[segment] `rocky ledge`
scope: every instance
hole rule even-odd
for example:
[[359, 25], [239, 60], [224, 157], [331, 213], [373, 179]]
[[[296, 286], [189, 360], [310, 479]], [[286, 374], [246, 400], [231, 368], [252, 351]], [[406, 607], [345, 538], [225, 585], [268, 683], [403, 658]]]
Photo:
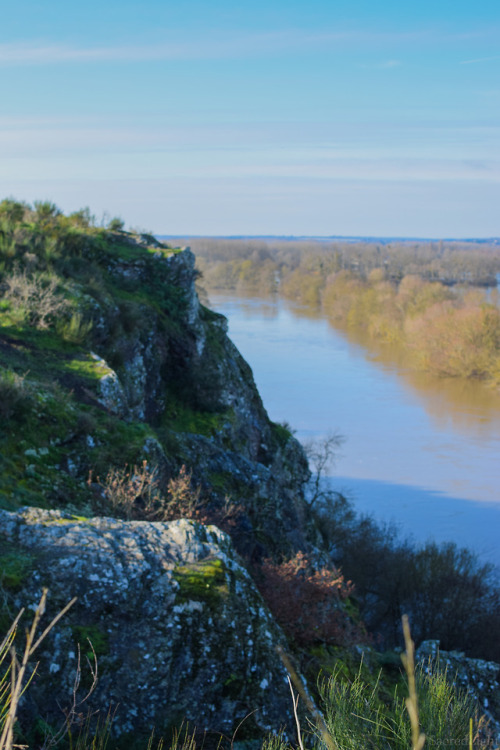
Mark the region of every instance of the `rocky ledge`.
[[35, 608], [44, 587], [49, 586], [48, 616], [55, 614], [75, 595], [79, 600], [48, 636], [38, 657], [39, 667], [22, 706], [22, 717], [27, 725], [38, 716], [55, 729], [63, 722], [63, 711], [71, 703], [79, 650], [82, 655], [82, 685], [87, 687], [91, 677], [85, 660], [97, 658], [98, 680], [84, 710], [113, 711], [115, 736], [149, 734], [153, 725], [161, 735], [187, 721], [200, 730], [233, 731], [236, 722], [248, 716], [245, 728], [246, 737], [291, 722], [291, 702], [284, 669], [276, 649], [286, 642], [233, 548], [229, 537], [217, 528], [182, 519], [168, 523], [126, 522], [108, 518], [77, 519], [64, 512], [25, 508], [18, 513], [0, 512], [0, 542], [4, 555], [10, 548], [25, 567], [11, 602], [12, 607]]

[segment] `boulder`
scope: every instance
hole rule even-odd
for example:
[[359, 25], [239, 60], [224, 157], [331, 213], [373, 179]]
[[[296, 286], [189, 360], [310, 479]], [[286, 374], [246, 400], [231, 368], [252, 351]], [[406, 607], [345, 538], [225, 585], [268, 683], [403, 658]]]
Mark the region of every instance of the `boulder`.
[[287, 644], [226, 535], [217, 528], [182, 519], [168, 523], [128, 522], [107, 518], [78, 519], [65, 512], [25, 508], [15, 513], [0, 511], [0, 554], [13, 550], [18, 558], [27, 561], [26, 574], [9, 594], [12, 607], [35, 608], [44, 587], [49, 587], [47, 621], [75, 595], [79, 600], [49, 634], [38, 653], [39, 667], [22, 703], [21, 726], [28, 726], [39, 716], [55, 729], [63, 722], [63, 711], [71, 702], [79, 649], [82, 655], [82, 684], [85, 689], [91, 680], [85, 659], [97, 659], [98, 681], [83, 711], [114, 711], [113, 731], [116, 737], [149, 735], [153, 727], [159, 735], [186, 721], [199, 731], [212, 730], [230, 734], [244, 717], [246, 738], [292, 723], [292, 705], [284, 669], [276, 648]]

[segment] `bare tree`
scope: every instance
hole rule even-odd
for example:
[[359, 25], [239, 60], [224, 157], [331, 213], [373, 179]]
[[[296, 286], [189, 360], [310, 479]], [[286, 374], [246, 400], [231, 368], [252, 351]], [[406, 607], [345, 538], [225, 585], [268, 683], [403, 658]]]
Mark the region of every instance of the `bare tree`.
[[309, 441], [304, 444], [305, 452], [312, 469], [312, 474], [309, 486], [309, 493], [308, 502], [311, 507], [315, 505], [318, 500], [324, 499], [331, 494], [331, 490], [325, 488], [325, 478], [327, 470], [332, 468], [335, 464], [339, 456], [339, 450], [347, 438], [337, 432], [331, 432], [325, 438]]

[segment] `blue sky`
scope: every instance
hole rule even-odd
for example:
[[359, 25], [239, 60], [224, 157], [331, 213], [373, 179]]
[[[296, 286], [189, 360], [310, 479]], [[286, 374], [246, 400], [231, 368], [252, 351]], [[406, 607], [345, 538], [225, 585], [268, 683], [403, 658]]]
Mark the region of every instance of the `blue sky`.
[[183, 0], [92, 0], [78, 4], [48, 0], [25, 0], [3, 9], [0, 31], [0, 194], [26, 200], [47, 199], [70, 211], [88, 205], [99, 218], [105, 213], [124, 217], [126, 224], [168, 234], [250, 234], [453, 236], [500, 236], [500, 5], [497, 1], [421, 0], [417, 3], [332, 0], [255, 0], [251, 3]]

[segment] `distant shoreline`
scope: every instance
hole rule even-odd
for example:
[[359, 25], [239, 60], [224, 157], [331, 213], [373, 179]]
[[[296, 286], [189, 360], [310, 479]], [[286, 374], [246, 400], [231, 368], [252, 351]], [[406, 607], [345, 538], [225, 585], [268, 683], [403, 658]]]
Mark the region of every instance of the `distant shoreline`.
[[364, 242], [368, 243], [377, 242], [383, 244], [388, 244], [392, 242], [458, 242], [480, 244], [487, 244], [500, 245], [500, 237], [474, 238], [444, 237], [420, 237], [386, 236], [382, 237], [374, 236], [351, 236], [331, 235], [327, 236], [303, 235], [267, 235], [263, 234], [251, 235], [244, 235], [176, 234], [155, 234], [155, 237], [160, 240], [177, 239], [185, 239], [196, 238], [240, 240], [245, 239], [275, 240], [286, 241], [298, 241], [311, 240], [321, 242], [337, 241], [350, 242]]

